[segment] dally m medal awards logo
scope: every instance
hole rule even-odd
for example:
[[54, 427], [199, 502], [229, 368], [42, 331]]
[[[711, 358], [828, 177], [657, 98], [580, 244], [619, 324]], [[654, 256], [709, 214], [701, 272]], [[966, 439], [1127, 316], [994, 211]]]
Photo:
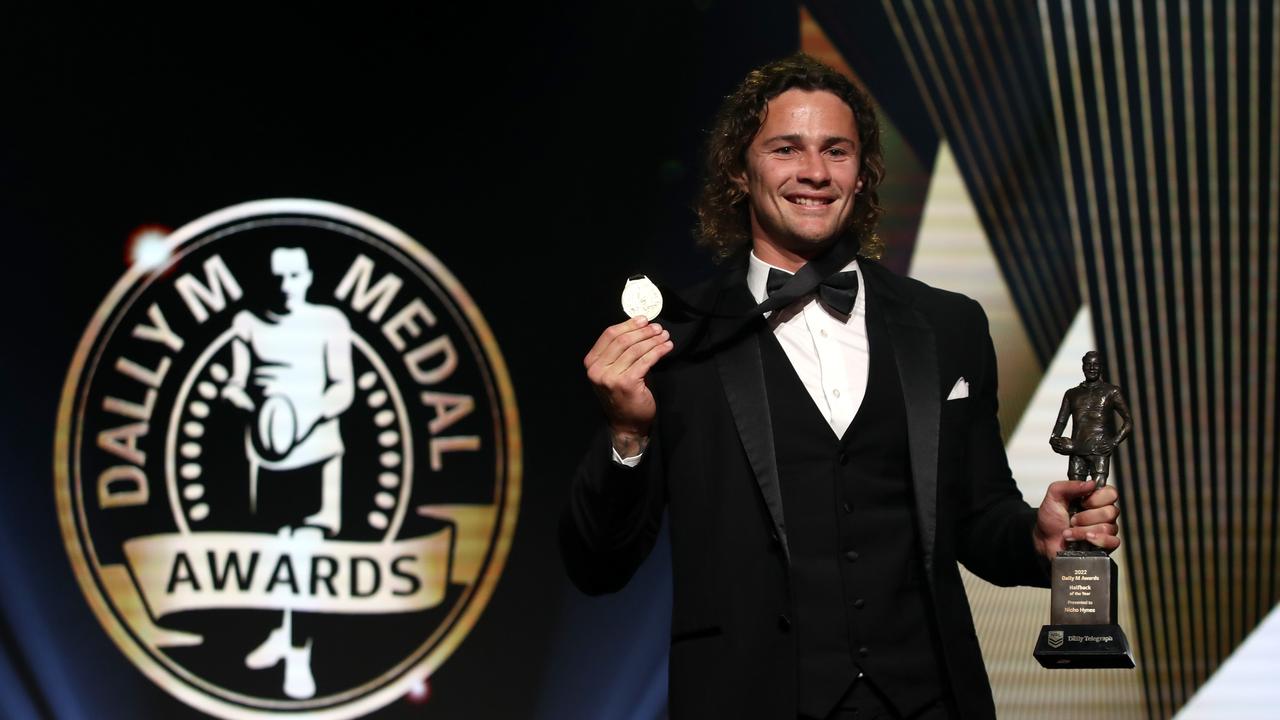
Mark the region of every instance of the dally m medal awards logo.
[[223, 718], [353, 717], [384, 707], [432, 674], [461, 644], [491, 597], [509, 551], [520, 497], [521, 447], [514, 393], [499, 348], [478, 309], [455, 278], [421, 245], [389, 224], [353, 209], [314, 200], [285, 199], [252, 202], [215, 212], [172, 233], [162, 263], [130, 269], [99, 308], [76, 351], [61, 399], [55, 451], [56, 493], [62, 532], [77, 578], [97, 618], [118, 646], [147, 676], [186, 704]]

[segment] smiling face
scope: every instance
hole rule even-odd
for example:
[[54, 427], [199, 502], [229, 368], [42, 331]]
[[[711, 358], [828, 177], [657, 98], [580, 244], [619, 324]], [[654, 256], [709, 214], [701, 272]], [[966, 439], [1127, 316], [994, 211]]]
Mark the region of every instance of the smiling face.
[[824, 248], [845, 229], [851, 217], [860, 183], [859, 137], [852, 109], [833, 93], [792, 88], [768, 102], [764, 122], [746, 150], [744, 172], [734, 180], [748, 196], [753, 247], [756, 255], [766, 262], [793, 271]]

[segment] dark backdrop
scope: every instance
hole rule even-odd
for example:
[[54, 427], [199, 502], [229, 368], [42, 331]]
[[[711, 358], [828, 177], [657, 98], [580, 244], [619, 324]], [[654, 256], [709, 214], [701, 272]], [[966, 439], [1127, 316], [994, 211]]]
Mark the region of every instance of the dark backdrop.
[[715, 105], [746, 68], [797, 49], [797, 8], [792, 2], [693, 2], [458, 4], [401, 3], [393, 10], [356, 2], [331, 11], [310, 3], [284, 8], [172, 5], [156, 9], [40, 4], [0, 12], [0, 218], [4, 336], [0, 369], [7, 409], [0, 417], [0, 715], [76, 718], [181, 717], [194, 714], [136, 671], [98, 625], [72, 575], [53, 506], [52, 461], [56, 405], [73, 349], [95, 309], [126, 268], [126, 239], [146, 222], [175, 228], [218, 208], [263, 197], [310, 197], [353, 206], [401, 227], [444, 262], [472, 294], [497, 336], [515, 384], [525, 440], [523, 499], [510, 558], [492, 601], [462, 647], [433, 675], [426, 707], [399, 700], [380, 713], [383, 717], [652, 717], [664, 711], [669, 582], [662, 548], [625, 594], [597, 601], [580, 597], [563, 577], [553, 532], [569, 474], [598, 420], [579, 360], [603, 326], [623, 319], [616, 298], [627, 274], [656, 271], [675, 283], [691, 282], [713, 270], [705, 255], [693, 248], [691, 200], [699, 173], [696, 155]]

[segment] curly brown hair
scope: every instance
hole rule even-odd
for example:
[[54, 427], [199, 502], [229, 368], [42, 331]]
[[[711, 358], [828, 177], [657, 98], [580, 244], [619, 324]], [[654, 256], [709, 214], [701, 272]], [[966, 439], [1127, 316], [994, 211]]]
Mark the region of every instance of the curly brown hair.
[[862, 192], [856, 198], [848, 231], [859, 244], [859, 255], [878, 260], [885, 248], [874, 228], [882, 214], [877, 188], [883, 178], [884, 168], [879, 125], [871, 99], [867, 94], [839, 72], [806, 54], [800, 53], [753, 70], [720, 107], [707, 147], [706, 162], [707, 178], [695, 208], [698, 216], [697, 238], [699, 244], [710, 248], [718, 261], [751, 243], [747, 195], [732, 179], [745, 171], [745, 152], [763, 124], [768, 102], [793, 87], [811, 91], [821, 90], [833, 93], [852, 109], [860, 139]]

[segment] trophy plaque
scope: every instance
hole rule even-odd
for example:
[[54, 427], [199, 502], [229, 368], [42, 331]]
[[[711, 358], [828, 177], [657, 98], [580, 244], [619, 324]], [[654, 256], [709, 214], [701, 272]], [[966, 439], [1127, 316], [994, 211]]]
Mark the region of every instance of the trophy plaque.
[[[1134, 668], [1134, 662], [1128, 640], [1118, 623], [1117, 566], [1107, 553], [1084, 541], [1073, 541], [1052, 560], [1050, 624], [1042, 628], [1033, 653], [1042, 666], [1052, 669], [1093, 668]], [[1066, 392], [1050, 441], [1055, 452], [1070, 457], [1068, 475], [1071, 481], [1096, 480], [1098, 489], [1106, 485], [1111, 452], [1130, 434], [1132, 422], [1119, 388], [1102, 381], [1099, 353], [1091, 350], [1081, 361], [1086, 381]], [[1112, 434], [1109, 420], [1113, 414], [1121, 419], [1121, 427]], [[1061, 435], [1069, 418], [1073, 424], [1070, 438]], [[1077, 500], [1071, 507], [1072, 516], [1082, 508]]]

